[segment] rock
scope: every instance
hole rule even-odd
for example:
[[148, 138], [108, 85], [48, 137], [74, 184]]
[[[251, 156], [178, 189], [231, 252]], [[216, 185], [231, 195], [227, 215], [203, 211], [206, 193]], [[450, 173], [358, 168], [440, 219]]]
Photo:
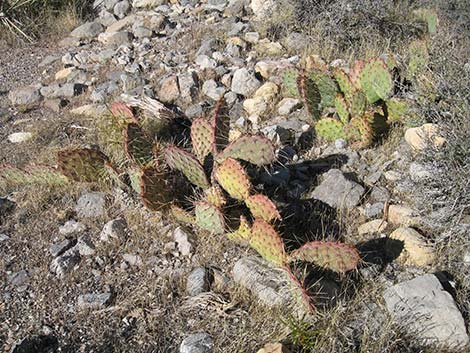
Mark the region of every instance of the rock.
[[407, 129], [404, 136], [406, 141], [410, 147], [417, 151], [421, 151], [427, 148], [431, 147], [438, 148], [442, 147], [446, 140], [439, 133], [440, 129], [437, 124], [432, 124], [428, 123], [423, 125], [419, 127], [411, 128]]
[[60, 112], [60, 110], [68, 104], [68, 101], [64, 99], [58, 98], [56, 99], [49, 99], [44, 101], [44, 107], [54, 112]]
[[28, 132], [16, 132], [18, 133], [13, 133], [9, 135], [8, 134], [7, 140], [12, 143], [21, 143], [25, 142], [29, 140], [33, 137], [32, 133]]
[[260, 40], [255, 46], [255, 49], [258, 54], [263, 56], [267, 56], [274, 57], [283, 55], [284, 49], [282, 46], [279, 42], [273, 42], [267, 39], [262, 39], [264, 40]]
[[127, 253], [129, 254], [123, 254], [123, 258], [125, 262], [132, 266], [136, 266], [139, 267], [143, 265], [143, 262], [141, 256], [135, 254], [131, 254]]
[[113, 23], [106, 29], [106, 32], [109, 33], [119, 32], [126, 28], [134, 23], [136, 19], [135, 15], [132, 14], [125, 17], [124, 18]]
[[98, 36], [98, 41], [110, 47], [118, 47], [122, 45], [127, 45], [131, 43], [133, 37], [132, 33], [125, 31], [121, 31], [117, 32], [103, 33]]
[[411, 179], [415, 182], [420, 182], [432, 178], [432, 172], [422, 164], [416, 162], [412, 162], [409, 167], [409, 172]]
[[177, 227], [173, 233], [173, 236], [174, 240], [177, 244], [179, 252], [184, 256], [189, 256], [191, 255], [192, 247], [191, 243], [189, 241], [189, 237], [187, 233], [180, 227]]
[[256, 78], [253, 72], [245, 68], [240, 68], [234, 72], [232, 80], [231, 90], [236, 93], [242, 95], [246, 97], [250, 96], [261, 86], [261, 82]]
[[12, 104], [16, 106], [31, 106], [36, 104], [40, 102], [42, 98], [38, 87], [30, 86], [27, 86], [14, 89], [9, 92], [8, 97]]
[[109, 305], [112, 299], [112, 294], [108, 292], [106, 293], [101, 293], [97, 294], [91, 293], [78, 296], [77, 305], [80, 309], [100, 309], [104, 308]]
[[419, 345], [423, 345], [430, 346], [434, 345], [445, 346], [453, 350], [463, 349], [469, 341], [464, 320], [451, 295], [445, 291], [437, 277], [432, 274], [427, 274], [395, 285], [385, 290], [383, 295], [385, 302], [387, 308], [394, 320], [400, 327], [404, 327], [407, 332], [413, 335]]
[[130, 5], [128, 1], [124, 0], [125, 1], [120, 1], [114, 5], [113, 11], [115, 15], [119, 18], [123, 18], [128, 13], [130, 9]]
[[94, 254], [96, 249], [89, 235], [83, 235], [78, 238], [77, 243], [77, 247], [80, 255], [83, 256], [90, 256]]
[[245, 32], [244, 39], [245, 41], [251, 44], [257, 44], [260, 38], [260, 34], [257, 32], [247, 32], [246, 34]]
[[387, 181], [396, 182], [402, 179], [403, 177], [401, 173], [397, 171], [391, 170], [384, 172], [384, 176]]
[[206, 5], [204, 6], [205, 10], [210, 11], [214, 11], [223, 12], [226, 7], [228, 3], [227, 0], [208, 0]]
[[250, 6], [257, 20], [262, 21], [269, 21], [273, 15], [274, 13], [278, 11], [279, 4], [279, 0], [251, 0], [251, 2]]
[[172, 75], [161, 80], [160, 84], [160, 88], [158, 94], [160, 100], [164, 103], [172, 103], [177, 100], [180, 94], [178, 82], [178, 79], [176, 75]]
[[27, 337], [22, 339], [13, 345], [9, 353], [49, 353], [56, 352], [58, 348], [58, 342], [57, 338], [51, 335], [42, 335], [38, 336]]
[[138, 26], [132, 30], [135, 37], [140, 38], [148, 38], [152, 37], [153, 31], [150, 29], [144, 26]]
[[386, 221], [379, 219], [375, 220], [373, 220], [363, 224], [358, 227], [358, 234], [361, 235], [380, 233], [384, 231], [387, 228], [388, 224]]
[[22, 287], [26, 285], [29, 281], [29, 275], [28, 271], [24, 270], [20, 270], [20, 271], [13, 273], [8, 276], [8, 283], [16, 287]]
[[258, 350], [258, 352], [256, 353], [291, 353], [291, 351], [281, 343], [267, 343], [262, 349]]
[[134, 0], [133, 3], [133, 7], [136, 8], [147, 8], [156, 7], [165, 3], [166, 3], [166, 0]]
[[243, 107], [246, 112], [251, 116], [251, 115], [262, 116], [268, 109], [268, 104], [264, 97], [255, 97], [253, 98], [247, 99], [243, 101]]
[[90, 192], [86, 193], [80, 197], [75, 208], [75, 212], [76, 212], [79, 218], [96, 218], [104, 216], [106, 213], [106, 207], [105, 209], [106, 201], [106, 194], [99, 192]]
[[76, 70], [76, 68], [74, 67], [69, 67], [59, 70], [55, 75], [55, 80], [57, 81], [62, 80], [66, 80], [72, 73], [72, 72]]
[[435, 259], [435, 252], [433, 246], [429, 245], [424, 237], [417, 231], [411, 228], [401, 227], [391, 233], [387, 242], [387, 252], [394, 257], [399, 254], [397, 261], [401, 262], [407, 265], [418, 266], [427, 266], [432, 264]]
[[388, 208], [388, 221], [394, 225], [409, 226], [415, 226], [419, 225], [420, 221], [420, 217], [418, 216], [416, 211], [407, 206], [399, 205], [390, 205]]
[[332, 169], [323, 175], [324, 178], [320, 185], [315, 188], [311, 195], [314, 198], [326, 203], [330, 206], [336, 208], [344, 208], [351, 209], [358, 205], [365, 191], [364, 187], [353, 181], [347, 179], [339, 169]]
[[248, 2], [247, 0], [229, 0], [229, 2], [224, 12], [224, 16], [229, 18], [232, 17], [239, 17], [241, 18], [245, 13], [244, 9]]
[[61, 255], [66, 251], [73, 247], [76, 243], [70, 239], [64, 239], [63, 241], [56, 243], [52, 244], [49, 248], [49, 251], [53, 257], [56, 257]]
[[215, 101], [219, 100], [225, 93], [226, 91], [227, 90], [223, 87], [218, 87], [217, 83], [213, 80], [208, 80], [203, 83], [202, 89], [202, 93], [206, 96], [210, 98]]
[[202, 54], [196, 57], [195, 63], [199, 66], [201, 70], [208, 69], [214, 69], [217, 67], [217, 63], [213, 58], [212, 60], [209, 56]]
[[79, 264], [80, 260], [80, 255], [77, 247], [72, 247], [61, 255], [57, 257], [51, 262], [50, 267], [50, 271], [58, 276], [56, 277], [62, 278], [69, 273]]
[[59, 234], [66, 235], [76, 234], [84, 232], [86, 230], [86, 226], [83, 224], [74, 220], [71, 220], [66, 222], [63, 226], [59, 227]]
[[341, 138], [335, 140], [335, 148], [338, 150], [342, 150], [346, 148], [347, 146], [347, 141], [345, 139]]
[[71, 98], [75, 96], [79, 95], [85, 91], [86, 86], [82, 84], [72, 83], [58, 84], [56, 83], [49, 86], [45, 86], [40, 89], [41, 95], [49, 99], [66, 98]]
[[278, 107], [278, 114], [281, 115], [288, 115], [295, 111], [296, 110], [302, 106], [301, 102], [299, 99], [291, 98], [284, 98], [279, 102]]
[[195, 333], [197, 334], [192, 334], [186, 337], [182, 342], [180, 346], [179, 353], [213, 353], [213, 341], [211, 337], [206, 333]]
[[239, 259], [235, 264], [232, 271], [233, 278], [235, 282], [248, 290], [264, 304], [269, 307], [284, 307], [292, 305], [291, 289], [283, 273], [279, 270], [271, 267], [267, 262], [260, 258], [256, 257], [248, 257]]
[[45, 67], [49, 67], [55, 63], [60, 59], [60, 57], [56, 55], [48, 55], [39, 63], [38, 67], [42, 68]]
[[4, 242], [9, 240], [11, 238], [8, 236], [4, 233], [0, 233], [0, 242]]
[[91, 39], [95, 37], [100, 33], [103, 32], [104, 28], [100, 23], [96, 22], [88, 22], [78, 27], [70, 33], [70, 36], [75, 38], [82, 39]]
[[178, 75], [178, 81], [180, 92], [180, 96], [185, 102], [189, 103], [193, 101], [197, 94], [197, 75], [193, 72], [187, 72]]
[[110, 26], [117, 21], [116, 17], [113, 14], [106, 10], [102, 10], [99, 14], [99, 18], [96, 21], [106, 27], [108, 27]]
[[108, 113], [108, 108], [103, 104], [88, 104], [76, 108], [71, 110], [70, 109], [70, 113], [77, 115], [83, 115], [83, 116], [96, 118], [102, 116], [107, 113]]
[[117, 218], [106, 223], [102, 230], [100, 234], [100, 241], [109, 241], [112, 237], [112, 239], [121, 240], [125, 239], [127, 236], [127, 224], [125, 220], [121, 218]]
[[186, 286], [186, 290], [189, 296], [196, 296], [202, 293], [210, 290], [210, 279], [209, 272], [206, 268], [202, 267], [198, 267], [192, 271], [189, 275], [187, 279]]

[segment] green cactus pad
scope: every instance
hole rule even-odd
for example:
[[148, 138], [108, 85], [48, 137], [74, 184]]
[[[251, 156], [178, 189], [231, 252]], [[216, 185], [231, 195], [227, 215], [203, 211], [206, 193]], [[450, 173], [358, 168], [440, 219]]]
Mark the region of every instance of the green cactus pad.
[[226, 203], [226, 199], [221, 189], [216, 185], [213, 186], [205, 190], [205, 199], [211, 204], [219, 208], [222, 208]]
[[127, 172], [129, 179], [130, 185], [132, 189], [135, 192], [140, 195], [141, 191], [141, 187], [142, 171], [143, 170], [138, 167], [131, 167]]
[[352, 95], [351, 98], [350, 106], [351, 114], [353, 117], [359, 117], [365, 114], [367, 106], [367, 99], [365, 95], [360, 91], [359, 90], [355, 90]]
[[410, 108], [409, 104], [406, 100], [397, 98], [392, 98], [386, 102], [387, 120], [392, 123], [401, 121], [410, 114]]
[[145, 206], [151, 210], [158, 211], [170, 206], [171, 200], [171, 190], [169, 190], [169, 187], [163, 174], [152, 167], [148, 167], [142, 170], [140, 186], [141, 186], [140, 193], [141, 198]]
[[25, 169], [18, 168], [9, 164], [0, 165], [0, 190], [9, 187], [13, 187], [29, 185], [35, 185], [58, 186], [63, 185], [68, 183], [69, 179], [52, 167], [40, 165], [27, 166]]
[[424, 40], [416, 40], [409, 44], [408, 56], [409, 56], [407, 72], [407, 78], [412, 79], [416, 76], [422, 74], [427, 69], [429, 61], [429, 55], [427, 45]]
[[260, 219], [256, 219], [253, 224], [250, 241], [250, 246], [252, 247], [266, 260], [280, 266], [284, 265], [287, 261], [287, 257], [282, 239], [278, 232], [268, 223]]
[[228, 238], [234, 241], [243, 242], [248, 242], [251, 236], [251, 226], [244, 216], [240, 216], [240, 221], [238, 229], [233, 232], [230, 232], [226, 234]]
[[204, 118], [199, 118], [194, 120], [191, 127], [191, 138], [192, 142], [193, 150], [198, 160], [203, 164], [205, 157], [211, 153], [214, 149], [215, 143], [215, 127], [209, 122]]
[[274, 220], [281, 220], [281, 216], [276, 206], [267, 196], [260, 194], [255, 194], [246, 199], [246, 204], [255, 218], [260, 218], [266, 222], [270, 222]]
[[128, 123], [126, 127], [125, 133], [126, 137], [125, 146], [125, 151], [128, 158], [138, 165], [142, 167], [148, 166], [153, 160], [153, 146], [150, 140], [144, 133], [142, 129], [139, 124], [133, 123]]
[[315, 128], [316, 134], [320, 137], [325, 139], [329, 141], [333, 141], [340, 138], [345, 138], [345, 134], [343, 130], [344, 126], [342, 122], [336, 119], [332, 118], [322, 118], [315, 124]]
[[360, 83], [360, 76], [366, 64], [363, 60], [356, 60], [352, 66], [349, 71], [349, 78], [351, 83], [355, 89], [359, 89], [361, 88]]
[[222, 152], [217, 155], [217, 161], [220, 162], [228, 158], [234, 158], [243, 160], [259, 166], [270, 164], [275, 160], [275, 153], [273, 144], [265, 137], [252, 135], [246, 135], [240, 137], [225, 148]]
[[180, 223], [192, 225], [196, 223], [196, 221], [195, 216], [190, 213], [182, 208], [174, 204], [170, 206], [170, 213], [173, 218], [178, 222]]
[[109, 161], [106, 155], [105, 155], [100, 151], [87, 148], [73, 148], [64, 150], [58, 152], [58, 168], [61, 173], [72, 180], [82, 182], [96, 182], [102, 180], [106, 177], [106, 165]]
[[370, 115], [365, 116], [352, 118], [345, 130], [346, 132], [347, 140], [351, 143], [352, 147], [357, 148], [364, 148], [370, 146], [374, 141], [374, 133], [371, 121]]
[[195, 156], [177, 147], [172, 146], [165, 149], [164, 153], [166, 162], [170, 168], [178, 170], [182, 172], [191, 183], [195, 185], [204, 189], [211, 187], [203, 168]]
[[352, 95], [354, 91], [356, 89], [355, 88], [346, 72], [341, 68], [336, 68], [333, 70], [333, 74], [340, 89], [340, 90], [348, 100]]
[[196, 203], [195, 210], [196, 219], [196, 223], [200, 228], [215, 234], [223, 234], [225, 230], [225, 223], [223, 215], [221, 211], [217, 207], [206, 202], [201, 201], [201, 202]]
[[299, 73], [296, 69], [285, 70], [282, 76], [283, 78], [283, 83], [282, 87], [283, 91], [285, 94], [285, 96], [294, 97], [298, 97], [297, 82], [297, 80]]
[[312, 302], [311, 298], [308, 291], [295, 275], [290, 268], [286, 267], [285, 270], [289, 280], [289, 282], [292, 288], [292, 293], [295, 297], [301, 306], [309, 313], [315, 313], [315, 307]]
[[357, 250], [353, 246], [338, 242], [314, 241], [305, 244], [300, 248], [291, 253], [290, 257], [290, 261], [295, 261], [300, 260], [309, 262], [321, 267], [340, 273], [343, 273], [356, 268], [360, 260], [360, 256]]
[[321, 95], [318, 87], [316, 83], [311, 79], [306, 77], [304, 73], [298, 74], [297, 82], [297, 86], [299, 94], [303, 101], [309, 115], [316, 121], [320, 118], [321, 114], [321, 106], [320, 108], [321, 100]]
[[336, 112], [340, 120], [343, 124], [347, 124], [348, 123], [350, 118], [349, 113], [348, 105], [342, 94], [338, 94], [335, 100], [335, 104]]
[[232, 158], [228, 158], [221, 163], [217, 168], [215, 173], [215, 177], [218, 182], [227, 193], [232, 197], [238, 200], [245, 200], [249, 197], [251, 186], [251, 184], [247, 176], [245, 171], [239, 162]]
[[393, 89], [393, 78], [386, 65], [382, 59], [376, 58], [367, 62], [364, 66], [359, 75], [359, 84], [367, 99], [370, 103], [374, 103], [380, 100], [385, 100], [389, 96]]
[[318, 69], [314, 69], [309, 73], [308, 78], [315, 82], [321, 97], [320, 104], [322, 108], [330, 107], [334, 107], [336, 94], [338, 93], [338, 88], [335, 80], [330, 77], [329, 73], [325, 70]]

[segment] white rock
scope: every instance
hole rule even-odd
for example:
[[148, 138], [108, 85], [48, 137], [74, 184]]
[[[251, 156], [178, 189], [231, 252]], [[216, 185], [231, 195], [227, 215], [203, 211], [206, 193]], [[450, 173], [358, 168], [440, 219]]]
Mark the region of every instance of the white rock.
[[19, 133], [14, 133], [10, 134], [7, 138], [8, 141], [12, 143], [20, 143], [25, 142], [31, 139], [33, 135], [29, 132], [17, 132]]

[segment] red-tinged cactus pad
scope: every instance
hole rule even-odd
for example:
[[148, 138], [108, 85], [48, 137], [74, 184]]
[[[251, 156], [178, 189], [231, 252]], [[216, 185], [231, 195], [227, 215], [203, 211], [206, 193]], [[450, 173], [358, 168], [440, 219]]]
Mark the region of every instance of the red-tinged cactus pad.
[[286, 264], [287, 258], [282, 239], [278, 232], [268, 223], [260, 219], [256, 219], [254, 222], [251, 233], [250, 244], [264, 259], [273, 263], [279, 266]]
[[204, 118], [199, 118], [194, 120], [191, 127], [191, 138], [192, 142], [193, 150], [198, 160], [203, 163], [206, 156], [210, 154], [214, 150], [215, 140], [215, 128]]
[[380, 100], [385, 100], [389, 96], [393, 89], [393, 78], [385, 62], [382, 59], [376, 58], [367, 62], [362, 69], [359, 75], [359, 83], [362, 90], [370, 103], [374, 103]]
[[251, 184], [247, 176], [245, 171], [239, 162], [232, 158], [228, 158], [219, 165], [216, 170], [215, 177], [218, 182], [227, 193], [232, 197], [238, 200], [245, 200], [249, 197], [251, 186]]
[[343, 69], [339, 68], [335, 68], [333, 72], [333, 74], [340, 89], [340, 90], [348, 100], [352, 95], [354, 91], [356, 89], [355, 88], [349, 77]]
[[135, 122], [138, 123], [138, 119], [135, 116], [132, 110], [129, 106], [122, 102], [113, 102], [110, 108], [112, 114], [116, 117], [122, 118], [127, 120], [127, 119]]
[[322, 98], [318, 87], [314, 81], [307, 77], [302, 73], [297, 76], [297, 86], [299, 94], [302, 99], [309, 114], [313, 119], [315, 121], [319, 119], [321, 114], [320, 106]]
[[153, 158], [153, 146], [150, 140], [144, 133], [142, 129], [138, 124], [134, 123], [128, 123], [126, 127], [125, 134], [126, 134], [125, 149], [128, 158], [140, 166], [148, 166], [152, 162]]
[[217, 102], [212, 113], [211, 120], [211, 124], [213, 128], [214, 136], [213, 153], [216, 154], [221, 150], [228, 144], [229, 138], [230, 125], [229, 110], [227, 103], [223, 95]]
[[232, 142], [228, 147], [217, 156], [217, 160], [220, 162], [228, 158], [240, 159], [249, 162], [258, 166], [266, 165], [272, 163], [275, 159], [275, 152], [273, 144], [265, 137], [252, 135], [245, 135]]
[[226, 203], [226, 199], [221, 189], [216, 185], [213, 186], [205, 190], [205, 197], [206, 201], [215, 206], [219, 208], [222, 208]]
[[336, 139], [343, 138], [346, 136], [343, 130], [344, 124], [340, 121], [334, 118], [322, 118], [315, 124], [315, 128], [316, 134], [320, 137], [325, 139], [329, 141], [335, 141]]
[[200, 228], [215, 234], [223, 234], [225, 230], [225, 223], [223, 215], [219, 208], [206, 202], [201, 201], [196, 204], [195, 211], [196, 219], [196, 223]]
[[84, 148], [75, 148], [73, 149], [67, 149], [58, 152], [58, 168], [60, 172], [71, 180], [83, 182], [96, 182], [106, 177], [106, 164], [109, 162], [107, 156], [100, 151], [94, 149]]
[[202, 166], [199, 162], [195, 156], [177, 147], [172, 146], [165, 149], [164, 153], [166, 162], [170, 168], [178, 170], [182, 172], [191, 183], [195, 185], [204, 189], [210, 187], [209, 182]]
[[245, 201], [247, 206], [255, 218], [260, 218], [267, 222], [270, 222], [274, 220], [281, 220], [281, 216], [276, 206], [267, 196], [260, 194], [256, 194], [251, 196]]
[[227, 237], [232, 240], [234, 241], [245, 242], [249, 241], [249, 240], [251, 236], [251, 226], [247, 220], [244, 216], [240, 216], [240, 223], [238, 229], [233, 232], [231, 232], [227, 233]]
[[340, 120], [343, 124], [347, 124], [348, 123], [350, 118], [349, 113], [349, 108], [347, 103], [342, 94], [338, 94], [336, 97], [335, 102], [335, 106], [337, 114]]
[[195, 216], [182, 208], [178, 206], [173, 204], [170, 208], [170, 212], [172, 216], [176, 221], [180, 223], [193, 225], [197, 222]]
[[355, 117], [360, 117], [365, 114], [365, 113], [367, 106], [367, 98], [361, 91], [357, 90], [352, 94], [351, 99], [350, 108], [352, 116]]
[[140, 186], [141, 186], [140, 192], [141, 198], [145, 206], [151, 210], [156, 211], [161, 210], [169, 205], [171, 201], [171, 191], [167, 189], [169, 186], [167, 184], [163, 174], [159, 172], [153, 167], [149, 167], [142, 170]]
[[321, 97], [320, 102], [322, 108], [334, 106], [335, 98], [338, 91], [336, 82], [330, 76], [326, 69], [313, 69], [308, 76], [316, 85]]
[[357, 250], [353, 246], [338, 242], [318, 241], [314, 241], [305, 244], [300, 248], [291, 253], [290, 260], [294, 261], [298, 260], [310, 262], [316, 265], [339, 273], [343, 273], [356, 268], [360, 260], [360, 256]]

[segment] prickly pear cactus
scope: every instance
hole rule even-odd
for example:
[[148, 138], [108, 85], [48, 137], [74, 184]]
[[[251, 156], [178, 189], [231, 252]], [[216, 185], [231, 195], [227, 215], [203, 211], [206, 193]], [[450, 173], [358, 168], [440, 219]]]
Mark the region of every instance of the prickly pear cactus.
[[164, 153], [166, 162], [170, 168], [178, 170], [182, 172], [191, 183], [204, 189], [211, 187], [209, 182], [202, 166], [196, 158], [191, 154], [177, 147], [172, 146], [165, 149]]
[[113, 102], [110, 109], [112, 115], [113, 114], [116, 117], [135, 122], [135, 123], [139, 123], [138, 119], [135, 116], [131, 108], [125, 104], [121, 102]]
[[35, 165], [28, 166], [23, 169], [8, 164], [0, 165], [0, 191], [4, 188], [11, 187], [22, 186], [30, 184], [52, 186], [60, 186], [68, 183], [70, 180], [57, 170], [49, 166]]
[[385, 100], [389, 96], [393, 89], [393, 78], [387, 67], [387, 66], [383, 60], [378, 58], [374, 58], [366, 63], [359, 74], [359, 84], [367, 99], [371, 104], [381, 100]]
[[267, 196], [260, 194], [256, 194], [247, 198], [245, 202], [250, 211], [255, 218], [259, 218], [267, 222], [270, 222], [276, 220], [281, 220], [281, 216], [276, 206]]
[[340, 90], [349, 101], [350, 98], [356, 89], [349, 77], [346, 73], [342, 68], [335, 68], [333, 72], [335, 78]]
[[232, 232], [230, 232], [226, 234], [228, 238], [234, 241], [241, 242], [248, 242], [251, 236], [251, 226], [245, 217], [243, 215], [240, 218], [239, 228]]
[[204, 195], [205, 193], [205, 199], [211, 204], [217, 207], [218, 208], [222, 208], [226, 203], [226, 199], [222, 191], [217, 185], [214, 185], [209, 188], [205, 190]]
[[246, 135], [239, 138], [227, 146], [222, 152], [217, 155], [217, 161], [220, 162], [228, 158], [240, 159], [259, 166], [270, 164], [275, 160], [275, 152], [272, 143], [267, 138], [260, 136]]
[[272, 225], [260, 219], [256, 219], [253, 224], [251, 233], [250, 244], [264, 259], [276, 265], [281, 266], [285, 265], [287, 261], [287, 256], [285, 252], [284, 245], [281, 237]]
[[173, 203], [170, 207], [170, 213], [171, 215], [177, 222], [190, 225], [194, 225], [196, 222], [195, 216], [190, 213], [182, 208], [174, 204]]
[[196, 224], [202, 229], [210, 232], [216, 234], [223, 234], [225, 230], [225, 223], [223, 215], [219, 208], [207, 202], [201, 201], [196, 203], [195, 210], [196, 220]]
[[100, 151], [94, 149], [84, 148], [72, 148], [64, 150], [58, 152], [58, 168], [61, 173], [72, 180], [82, 182], [96, 182], [102, 180], [106, 177], [107, 173], [106, 164], [110, 163], [107, 157]]
[[209, 155], [214, 150], [215, 140], [215, 128], [206, 119], [201, 117], [193, 121], [191, 128], [191, 138], [192, 142], [193, 150], [198, 160], [203, 164], [205, 157]]
[[424, 40], [416, 40], [409, 44], [408, 56], [409, 58], [408, 63], [407, 74], [407, 78], [411, 80], [412, 79], [426, 71], [429, 61], [429, 55], [427, 45]]
[[343, 131], [344, 126], [342, 122], [336, 119], [332, 118], [321, 118], [315, 125], [315, 130], [317, 135], [329, 141], [333, 141], [337, 139], [346, 137], [344, 130]]
[[390, 123], [396, 122], [400, 122], [410, 114], [410, 107], [407, 101], [403, 99], [393, 98], [386, 102], [387, 121], [392, 122]]
[[149, 139], [144, 133], [142, 129], [139, 124], [133, 123], [128, 123], [126, 127], [125, 133], [126, 137], [125, 146], [125, 151], [129, 159], [138, 165], [144, 167], [149, 165], [153, 160], [153, 148], [152, 144]]
[[320, 106], [322, 98], [318, 87], [316, 83], [305, 75], [303, 72], [298, 75], [297, 81], [297, 85], [299, 94], [303, 101], [307, 111], [314, 121], [320, 120], [321, 112], [321, 106]]
[[300, 248], [290, 254], [290, 261], [296, 261], [298, 260], [310, 262], [319, 266], [336, 272], [343, 273], [356, 268], [360, 260], [360, 256], [357, 250], [352, 246], [338, 242], [314, 241], [305, 244]]
[[282, 84], [283, 90], [287, 96], [294, 97], [298, 97], [297, 83], [297, 79], [299, 74], [297, 70], [292, 69], [290, 70], [286, 70], [283, 74], [283, 86]]
[[313, 81], [316, 85], [321, 98], [320, 101], [321, 108], [332, 107], [335, 105], [335, 97], [338, 92], [338, 88], [336, 82], [330, 76], [326, 68], [324, 70], [320, 69], [314, 69], [309, 73], [308, 78]]
[[172, 200], [171, 197], [171, 190], [169, 190], [169, 186], [166, 181], [163, 174], [155, 169], [154, 167], [148, 167], [143, 169], [141, 173], [140, 186], [140, 195], [143, 202], [145, 206], [151, 210], [155, 211], [159, 211], [170, 206]]
[[336, 97], [335, 101], [335, 105], [336, 111], [340, 120], [342, 123], [344, 125], [348, 123], [350, 118], [349, 108], [347, 103], [343, 96], [344, 95], [338, 94]]
[[251, 188], [251, 184], [247, 176], [245, 171], [239, 162], [231, 158], [225, 160], [216, 168], [215, 177], [217, 181], [228, 194], [232, 197], [238, 200], [246, 200], [249, 196]]

